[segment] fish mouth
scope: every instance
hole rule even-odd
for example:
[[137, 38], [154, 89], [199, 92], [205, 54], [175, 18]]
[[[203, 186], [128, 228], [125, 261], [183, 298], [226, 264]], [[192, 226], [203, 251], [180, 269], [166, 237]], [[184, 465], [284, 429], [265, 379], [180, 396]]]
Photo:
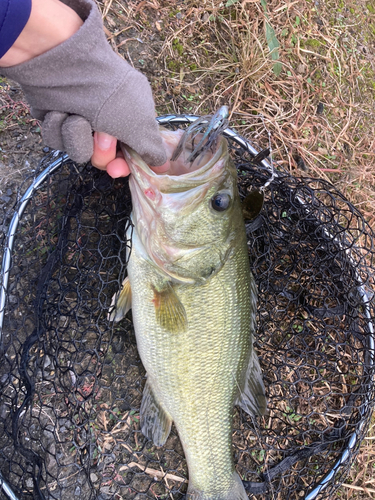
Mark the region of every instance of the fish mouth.
[[[179, 159], [174, 162], [170, 161], [170, 168], [166, 172], [160, 173], [154, 172], [141, 158], [138, 154], [127, 145], [121, 144], [121, 149], [128, 164], [132, 176], [142, 188], [143, 190], [152, 185], [161, 193], [165, 193], [182, 192], [212, 181], [221, 176], [225, 165], [223, 159], [227, 151], [227, 143], [224, 137], [220, 137], [216, 148], [213, 152], [209, 151], [190, 164], [185, 161], [183, 154]], [[174, 151], [170, 146], [167, 148], [169, 160]], [[165, 135], [172, 132], [168, 131], [161, 131], [162, 137], [165, 143]], [[179, 138], [177, 135], [175, 141]]]

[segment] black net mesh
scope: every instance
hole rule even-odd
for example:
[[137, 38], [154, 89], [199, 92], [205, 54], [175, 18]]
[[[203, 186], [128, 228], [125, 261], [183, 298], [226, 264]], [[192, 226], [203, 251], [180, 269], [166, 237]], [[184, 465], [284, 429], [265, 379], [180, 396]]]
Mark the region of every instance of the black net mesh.
[[[126, 271], [125, 248], [131, 203], [127, 179], [112, 180], [104, 173], [90, 167], [79, 168], [67, 160], [33, 192], [16, 229], [13, 248], [12, 237], [3, 239], [4, 262], [11, 256], [9, 276], [2, 275], [5, 305], [0, 312], [3, 319], [0, 373], [0, 470], [5, 483], [0, 498], [8, 498], [5, 488], [10, 487], [17, 499], [182, 499], [187, 489], [187, 468], [179, 438], [174, 428], [164, 447], [158, 448], [145, 438], [139, 429], [139, 408], [146, 375], [137, 353], [131, 315], [115, 326], [106, 319], [113, 294], [118, 291]], [[235, 408], [233, 446], [236, 467], [252, 499], [330, 499], [352, 464], [371, 417], [374, 393], [373, 288], [373, 233], [360, 214], [332, 185], [314, 179], [299, 179], [281, 172], [266, 190], [264, 208], [258, 217], [247, 224], [250, 260], [259, 293], [257, 343], [268, 399], [269, 415], [255, 419]], [[268, 170], [252, 165], [252, 156], [233, 139], [228, 139], [238, 168], [240, 196], [264, 185], [270, 177]], [[57, 158], [45, 158], [40, 171]]]

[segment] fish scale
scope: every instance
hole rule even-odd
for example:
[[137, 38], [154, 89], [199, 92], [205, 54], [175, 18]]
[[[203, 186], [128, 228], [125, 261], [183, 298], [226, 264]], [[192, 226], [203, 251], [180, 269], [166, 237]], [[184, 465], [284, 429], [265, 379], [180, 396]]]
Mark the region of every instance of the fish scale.
[[205, 285], [195, 287], [193, 294], [190, 285], [176, 285], [175, 290], [186, 310], [188, 325], [186, 332], [176, 334], [168, 332], [158, 325], [153, 304], [153, 289], [145, 284], [145, 275], [151, 283], [160, 277], [151, 265], [138, 256], [137, 247], [133, 248], [128, 270], [132, 286], [133, 304], [133, 319], [136, 331], [142, 331], [146, 334], [137, 336], [137, 344], [140, 356], [157, 397], [167, 410], [175, 424], [183, 446], [188, 465], [190, 486], [214, 495], [218, 491], [228, 491], [233, 481], [233, 464], [231, 444], [232, 434], [233, 405], [251, 353], [252, 345], [249, 328], [250, 318], [254, 314], [255, 299], [250, 304], [250, 272], [246, 251], [246, 244], [242, 241], [237, 252], [226, 262], [220, 272]]
[[[133, 150], [123, 150], [131, 171], [130, 187], [132, 195], [134, 228], [127, 234], [132, 240], [132, 249], [128, 264], [128, 276], [119, 297], [114, 297], [115, 310], [111, 314], [112, 319], [119, 321], [131, 306], [139, 354], [147, 373], [140, 414], [142, 432], [158, 446], [164, 445], [174, 421], [185, 453], [189, 473], [187, 500], [247, 500], [247, 494], [234, 466], [232, 454], [232, 434], [233, 408], [236, 403], [251, 415], [261, 415], [265, 412], [266, 402], [258, 359], [252, 345], [255, 326], [256, 304], [256, 286], [250, 271], [245, 230], [237, 187], [237, 172], [229, 156], [226, 140], [219, 136], [216, 150], [205, 156], [205, 164], [187, 169], [185, 164], [171, 162], [171, 171], [161, 175], [155, 174]], [[182, 135], [168, 132], [168, 139], [178, 143]]]

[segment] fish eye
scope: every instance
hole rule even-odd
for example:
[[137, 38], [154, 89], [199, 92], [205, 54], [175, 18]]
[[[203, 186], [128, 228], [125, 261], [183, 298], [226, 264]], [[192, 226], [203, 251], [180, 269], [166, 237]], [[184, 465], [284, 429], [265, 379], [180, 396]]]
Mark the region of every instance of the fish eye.
[[229, 207], [231, 200], [229, 194], [225, 193], [219, 193], [217, 194], [211, 198], [211, 205], [214, 210], [220, 212], [224, 211]]

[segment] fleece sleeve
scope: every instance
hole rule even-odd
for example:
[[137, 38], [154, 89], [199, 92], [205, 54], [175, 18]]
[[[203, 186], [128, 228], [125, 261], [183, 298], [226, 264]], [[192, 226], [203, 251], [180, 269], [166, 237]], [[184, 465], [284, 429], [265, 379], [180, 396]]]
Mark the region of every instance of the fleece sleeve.
[[29, 18], [31, 10], [31, 0], [0, 0], [0, 58], [9, 50], [16, 40], [25, 26]]

